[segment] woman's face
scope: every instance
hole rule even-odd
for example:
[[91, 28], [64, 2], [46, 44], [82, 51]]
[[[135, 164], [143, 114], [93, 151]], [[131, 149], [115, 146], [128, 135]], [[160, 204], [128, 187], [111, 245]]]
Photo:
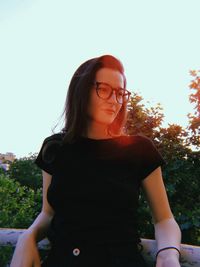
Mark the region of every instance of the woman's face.
[[[104, 126], [102, 125], [107, 126], [113, 122], [117, 115], [122, 105], [118, 103], [116, 98], [115, 91], [113, 91], [113, 92], [109, 99], [103, 99], [98, 96], [96, 92], [96, 86], [94, 85], [91, 89], [90, 97], [89, 101], [88, 110], [88, 115], [91, 121], [89, 122], [94, 123]], [[119, 71], [110, 69], [108, 68], [103, 68], [99, 70], [96, 72], [95, 82], [100, 82], [105, 83], [116, 89], [120, 88], [124, 88], [124, 80], [123, 76]]]

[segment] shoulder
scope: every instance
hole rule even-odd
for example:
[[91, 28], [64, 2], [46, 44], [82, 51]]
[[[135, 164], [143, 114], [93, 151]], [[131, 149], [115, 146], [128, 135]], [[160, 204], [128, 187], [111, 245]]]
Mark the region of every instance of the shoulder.
[[140, 155], [140, 152], [144, 150], [145, 146], [146, 139], [148, 143], [148, 138], [142, 135], [136, 134], [138, 135], [125, 135], [125, 134], [113, 139], [114, 145], [115, 143], [117, 147], [121, 149], [124, 149], [124, 151], [128, 152], [128, 153], [132, 151], [137, 151]]
[[56, 167], [56, 161], [59, 157], [61, 150], [62, 140], [64, 136], [62, 133], [57, 133], [46, 137], [43, 141], [42, 145], [38, 154], [34, 162], [35, 162], [36, 165], [50, 174], [52, 174], [54, 171]]
[[121, 140], [128, 142], [126, 143], [135, 144], [139, 144], [139, 145], [143, 144], [147, 144], [152, 143], [152, 140], [148, 137], [142, 134], [137, 134], [135, 135], [123, 135], [121, 136]]
[[119, 142], [121, 146], [128, 147], [126, 148], [137, 150], [138, 153], [143, 153], [141, 154], [154, 150], [156, 150], [156, 147], [152, 139], [142, 134], [137, 134], [135, 135], [125, 135], [121, 136], [121, 138]]
[[59, 132], [61, 133], [56, 133], [46, 137], [43, 142], [45, 144], [50, 143], [55, 141], [59, 141], [58, 142], [63, 140], [64, 134], [64, 133]]
[[52, 162], [56, 157], [59, 153], [61, 149], [62, 145], [62, 143], [64, 135], [63, 133], [55, 133], [57, 134], [53, 134], [45, 138], [42, 145], [41, 151], [43, 159], [47, 162]]

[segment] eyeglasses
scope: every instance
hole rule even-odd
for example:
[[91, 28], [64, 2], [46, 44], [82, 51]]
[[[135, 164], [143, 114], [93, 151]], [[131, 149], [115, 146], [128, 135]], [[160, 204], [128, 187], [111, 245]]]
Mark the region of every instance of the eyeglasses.
[[98, 96], [99, 97], [105, 100], [110, 98], [113, 93], [113, 91], [115, 91], [116, 99], [119, 104], [122, 104], [128, 102], [129, 98], [131, 94], [132, 93], [127, 90], [122, 88], [114, 88], [109, 85], [109, 84], [101, 82], [94, 82], [94, 84], [96, 88], [96, 92]]

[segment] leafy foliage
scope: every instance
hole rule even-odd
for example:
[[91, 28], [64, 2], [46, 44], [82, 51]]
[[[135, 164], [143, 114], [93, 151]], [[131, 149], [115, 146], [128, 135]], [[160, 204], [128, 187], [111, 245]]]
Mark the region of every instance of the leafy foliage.
[[30, 188], [20, 185], [20, 183], [12, 179], [5, 175], [0, 174], [0, 204], [1, 202], [0, 209], [0, 227], [11, 228], [27, 228], [33, 221], [37, 215], [40, 211], [41, 207], [41, 189], [36, 190], [35, 192]]
[[129, 134], [136, 134], [141, 133], [147, 136], [152, 138], [153, 136], [157, 134], [159, 127], [163, 120], [164, 116], [161, 111], [162, 111], [162, 107], [158, 103], [156, 107], [154, 107], [146, 108], [144, 104], [141, 103], [143, 99], [142, 96], [141, 96], [137, 94], [135, 92], [131, 98], [128, 108], [128, 115], [127, 122], [125, 128], [126, 132]]
[[[161, 124], [164, 116], [161, 112], [162, 110], [159, 104], [155, 107], [147, 108], [141, 103], [142, 97], [135, 94], [130, 102], [128, 121], [126, 127], [127, 134], [134, 134], [141, 133], [151, 138], [161, 153], [165, 160], [166, 164], [163, 168], [163, 175], [166, 188], [168, 195], [171, 208], [174, 215], [182, 231], [182, 242], [193, 244], [200, 245], [200, 207], [200, 197], [199, 193], [200, 179], [200, 152], [191, 150], [191, 131], [188, 129], [184, 129], [180, 126], [175, 124], [169, 124], [167, 128], [163, 128]], [[150, 209], [142, 192], [140, 200], [139, 223], [141, 236], [148, 238], [154, 238], [154, 230], [151, 221]]]
[[[40, 189], [34, 190], [28, 187], [22, 185], [15, 180], [10, 178], [7, 174], [1, 172], [0, 177], [0, 227], [3, 228], [28, 228], [35, 218], [39, 213], [41, 209], [42, 195], [42, 190]], [[6, 266], [7, 262], [10, 260], [13, 253], [13, 247], [0, 247], [0, 266]], [[27, 163], [27, 159], [25, 162]]]
[[41, 169], [38, 168], [34, 163], [35, 157], [36, 159], [36, 154], [33, 154], [28, 157], [24, 157], [19, 159], [15, 159], [15, 160], [10, 166], [10, 168], [8, 172], [9, 177], [18, 181], [22, 185], [32, 188], [33, 190], [37, 190], [37, 189], [42, 187], [42, 180]]
[[6, 266], [5, 267], [9, 266], [9, 262], [13, 254], [14, 250], [14, 248], [12, 247], [7, 246], [3, 247], [0, 247], [0, 266], [2, 267]]
[[[195, 110], [194, 115], [196, 115], [196, 119], [198, 119], [198, 126], [200, 125], [200, 70], [197, 71], [193, 70], [189, 72], [191, 73], [189, 74], [193, 77], [193, 81], [192, 79], [191, 82], [189, 86], [191, 90], [192, 89], [196, 91], [195, 92], [190, 94], [189, 98], [190, 102], [196, 104], [195, 106]], [[194, 122], [196, 125], [197, 121], [194, 121]], [[197, 127], [195, 125], [193, 126]]]
[[192, 79], [189, 86], [190, 89], [193, 90], [189, 97], [190, 102], [195, 105], [194, 108], [194, 114], [189, 113], [188, 115], [189, 121], [188, 129], [190, 132], [190, 137], [188, 138], [188, 142], [198, 148], [200, 145], [200, 70], [192, 70], [191, 69], [190, 74], [192, 77]]

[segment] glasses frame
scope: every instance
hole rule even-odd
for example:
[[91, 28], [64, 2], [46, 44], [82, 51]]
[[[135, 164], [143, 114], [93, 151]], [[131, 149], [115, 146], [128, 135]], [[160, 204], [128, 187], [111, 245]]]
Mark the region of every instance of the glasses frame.
[[[95, 81], [93, 84], [95, 85], [96, 92], [98, 97], [102, 99], [107, 100], [112, 96], [114, 90], [116, 98], [116, 99], [119, 104], [127, 103], [129, 100], [131, 94], [132, 93], [124, 88], [115, 88], [113, 87], [109, 84], [108, 83]], [[103, 84], [110, 87], [111, 88], [111, 92], [109, 96], [107, 98], [103, 98], [99, 95], [98, 91], [99, 85], [100, 85]], [[117, 91], [120, 91], [118, 90], [123, 90], [125, 93], [125, 95], [128, 95], [128, 99], [125, 101], [120, 102], [118, 99], [117, 95]]]

